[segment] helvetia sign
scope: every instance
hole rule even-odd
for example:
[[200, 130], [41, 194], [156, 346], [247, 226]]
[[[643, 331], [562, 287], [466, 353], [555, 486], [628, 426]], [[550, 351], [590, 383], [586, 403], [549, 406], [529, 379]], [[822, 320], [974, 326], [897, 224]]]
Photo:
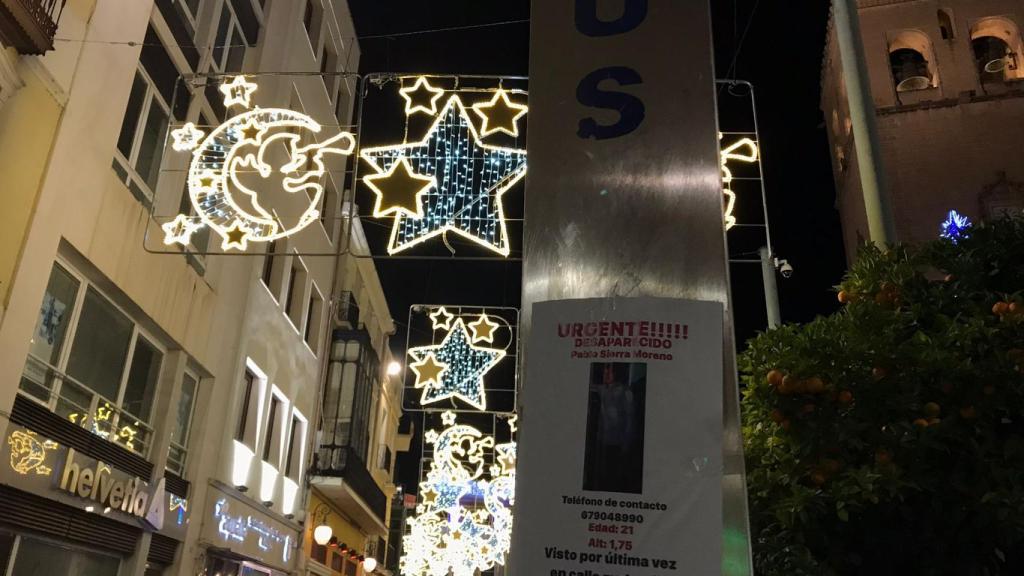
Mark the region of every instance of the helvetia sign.
[[93, 500], [100, 506], [132, 515], [144, 520], [156, 530], [162, 529], [164, 521], [164, 478], [160, 479], [156, 486], [151, 488], [139, 478], [131, 477], [126, 480], [119, 480], [112, 475], [113, 469], [101, 461], [97, 461], [93, 464], [76, 462], [77, 452], [72, 448], [68, 448], [62, 476], [59, 485], [60, 489], [80, 497]]

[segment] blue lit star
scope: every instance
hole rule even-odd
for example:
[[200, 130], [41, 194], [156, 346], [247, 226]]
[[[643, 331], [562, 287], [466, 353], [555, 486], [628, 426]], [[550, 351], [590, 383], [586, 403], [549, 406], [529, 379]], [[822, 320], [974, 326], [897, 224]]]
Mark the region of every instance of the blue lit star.
[[941, 225], [941, 232], [940, 236], [949, 239], [955, 244], [959, 239], [967, 236], [967, 231], [972, 225], [971, 221], [966, 216], [962, 215], [955, 210], [950, 210], [945, 221]]
[[501, 196], [526, 174], [526, 151], [483, 144], [460, 98], [456, 95], [449, 99], [422, 141], [418, 142], [364, 149], [360, 155], [375, 169], [369, 178], [388, 173], [396, 162], [406, 159], [415, 174], [435, 179], [437, 184], [422, 194], [423, 215], [396, 212], [388, 247], [389, 254], [395, 254], [449, 230], [506, 257], [510, 251]]
[[441, 371], [432, 370], [424, 373], [434, 377], [425, 376], [421, 378], [418, 371], [415, 387], [424, 389], [420, 402], [424, 405], [451, 398], [457, 398], [481, 410], [486, 410], [486, 405], [483, 376], [506, 355], [504, 350], [473, 346], [470, 336], [462, 319], [457, 319], [441, 344], [412, 348], [408, 352], [416, 365], [429, 366], [435, 363], [444, 367]]

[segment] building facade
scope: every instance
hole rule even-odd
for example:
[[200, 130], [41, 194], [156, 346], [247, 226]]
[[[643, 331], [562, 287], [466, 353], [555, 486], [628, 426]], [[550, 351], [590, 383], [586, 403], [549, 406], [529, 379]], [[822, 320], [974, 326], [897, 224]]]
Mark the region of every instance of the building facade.
[[349, 435], [364, 437], [361, 454], [376, 490], [388, 494], [390, 478], [375, 458], [395, 440], [397, 410], [384, 368], [392, 323], [371, 261], [351, 264], [336, 254], [350, 230], [341, 214], [347, 159], [334, 157], [323, 179], [319, 221], [269, 247], [254, 244], [247, 255], [222, 255], [220, 239], [199, 233], [178, 250], [162, 245], [161, 220], [190, 209], [186, 187], [187, 155], [172, 151], [169, 132], [189, 121], [208, 131], [229, 115], [219, 88], [223, 79], [242, 72], [259, 84], [255, 104], [303, 111], [332, 132], [350, 125], [355, 81], [343, 73], [357, 68], [360, 53], [346, 3], [315, 0], [0, 0], [0, 173], [5, 175], [4, 209], [0, 211], [0, 418], [4, 433], [0, 469], [0, 568], [10, 575], [307, 574], [309, 508], [320, 503], [308, 488], [320, 474], [317, 456], [323, 392], [335, 350], [342, 291], [359, 294], [360, 324], [344, 328], [362, 333], [379, 361], [370, 366], [374, 402]]
[[[1021, 33], [1024, 28], [1024, 3], [1020, 0], [859, 0], [860, 24], [879, 132], [882, 159], [899, 241], [920, 242], [934, 239], [949, 210], [956, 210], [976, 221], [994, 218], [1005, 210], [1024, 210], [1024, 167], [1019, 160], [1024, 144], [1024, 133], [1019, 128], [1024, 112], [1024, 56]], [[823, 64], [822, 105], [832, 153], [837, 196], [848, 259], [853, 259], [858, 243], [868, 237], [857, 155], [835, 32], [830, 27]]]

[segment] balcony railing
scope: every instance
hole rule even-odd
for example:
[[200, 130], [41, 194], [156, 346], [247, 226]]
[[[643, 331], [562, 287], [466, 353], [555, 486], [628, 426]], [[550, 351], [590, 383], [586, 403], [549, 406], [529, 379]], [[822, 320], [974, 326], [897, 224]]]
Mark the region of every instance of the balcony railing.
[[94, 392], [85, 385], [37, 357], [30, 354], [23, 373], [20, 387], [24, 393], [46, 405], [52, 412], [97, 435], [147, 459], [153, 435], [152, 429], [145, 423], [117, 407], [116, 403]]
[[4, 44], [14, 47], [20, 54], [41, 54], [53, 49], [53, 42], [59, 20], [66, 0], [0, 0], [0, 39]]
[[352, 489], [366, 504], [382, 523], [386, 517], [387, 498], [383, 491], [379, 488], [368, 470], [366, 465], [353, 448], [349, 446], [331, 445], [321, 445], [315, 461], [315, 472], [318, 476], [341, 477], [350, 485]]

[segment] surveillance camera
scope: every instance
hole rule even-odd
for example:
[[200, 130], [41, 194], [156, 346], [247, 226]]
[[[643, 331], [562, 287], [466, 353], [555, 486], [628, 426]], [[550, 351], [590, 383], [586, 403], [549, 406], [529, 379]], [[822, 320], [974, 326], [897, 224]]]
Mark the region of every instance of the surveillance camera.
[[793, 274], [794, 270], [791, 264], [789, 264], [787, 260], [779, 260], [779, 271], [783, 278], [790, 278]]

